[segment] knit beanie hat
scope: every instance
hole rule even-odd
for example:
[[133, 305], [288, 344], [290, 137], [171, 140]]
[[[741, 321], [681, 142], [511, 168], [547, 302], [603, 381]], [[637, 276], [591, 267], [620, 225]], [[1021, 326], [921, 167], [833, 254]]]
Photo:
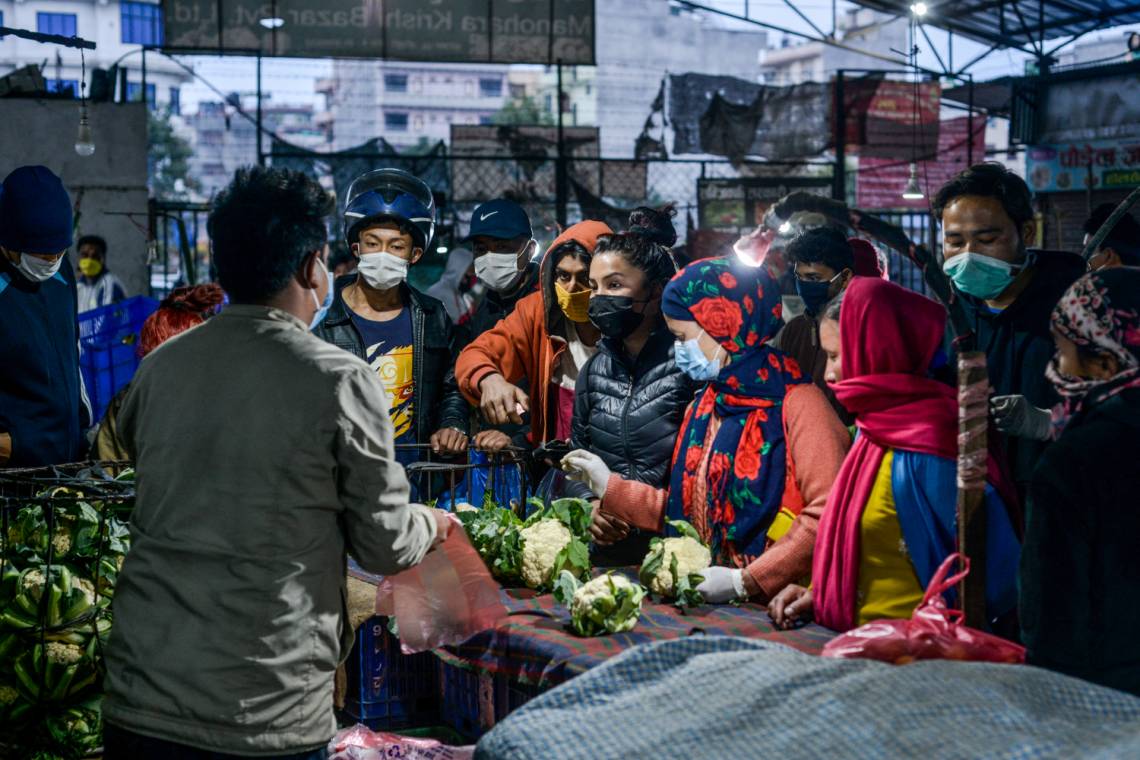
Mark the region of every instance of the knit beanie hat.
[[71, 200], [60, 178], [45, 166], [25, 166], [16, 169], [7, 176], [0, 187], [0, 245], [14, 252], [40, 254], [57, 254], [71, 246], [73, 241], [73, 217]]

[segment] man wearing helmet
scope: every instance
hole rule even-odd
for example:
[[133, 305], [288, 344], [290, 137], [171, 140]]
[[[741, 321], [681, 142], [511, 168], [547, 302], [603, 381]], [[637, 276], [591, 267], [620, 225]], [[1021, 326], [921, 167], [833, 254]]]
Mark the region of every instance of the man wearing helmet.
[[[349, 187], [344, 214], [344, 236], [357, 263], [357, 273], [337, 279], [331, 308], [313, 331], [319, 337], [364, 359], [375, 369], [389, 396], [389, 414], [395, 430], [397, 444], [430, 443], [434, 452], [457, 455], [467, 449], [468, 407], [458, 390], [454, 375], [452, 323], [441, 303], [407, 285], [408, 267], [419, 261], [434, 235], [435, 204], [428, 185], [407, 172], [395, 169], [381, 169], [361, 175]], [[407, 449], [397, 455], [406, 465], [418, 457]]]

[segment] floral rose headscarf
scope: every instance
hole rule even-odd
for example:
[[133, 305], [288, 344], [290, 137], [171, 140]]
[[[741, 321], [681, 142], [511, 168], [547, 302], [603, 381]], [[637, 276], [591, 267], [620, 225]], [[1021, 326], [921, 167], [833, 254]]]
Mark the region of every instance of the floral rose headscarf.
[[1045, 372], [1064, 400], [1054, 412], [1055, 429], [1058, 434], [1073, 416], [1130, 388], [1140, 386], [1140, 269], [1116, 268], [1085, 275], [1070, 287], [1052, 312], [1052, 326], [1054, 331], [1076, 344], [1079, 348], [1113, 356], [1121, 369], [1116, 376], [1107, 380], [1090, 380], [1061, 374], [1055, 357]]
[[[764, 551], [768, 530], [782, 503], [787, 461], [781, 408], [788, 386], [809, 382], [794, 360], [768, 345], [782, 325], [780, 290], [764, 268], [735, 267], [728, 258], [697, 261], [679, 272], [667, 286], [662, 297], [662, 311], [667, 317], [695, 322], [727, 352], [729, 360], [716, 379], [701, 389], [687, 411], [677, 439], [667, 509], [670, 519], [688, 519], [712, 548], [715, 562], [742, 567]], [[707, 494], [704, 504], [692, 504], [699, 471], [707, 460]], [[721, 423], [711, 441], [706, 441], [714, 410]]]

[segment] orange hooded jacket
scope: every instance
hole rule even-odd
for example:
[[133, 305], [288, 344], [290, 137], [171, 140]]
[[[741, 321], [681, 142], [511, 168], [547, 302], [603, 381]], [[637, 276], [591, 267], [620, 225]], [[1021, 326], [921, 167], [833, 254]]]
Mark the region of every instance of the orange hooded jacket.
[[536, 445], [547, 442], [553, 437], [554, 419], [551, 415], [550, 385], [558, 361], [567, 347], [564, 315], [558, 305], [554, 292], [554, 262], [551, 255], [562, 243], [576, 241], [592, 254], [600, 236], [613, 233], [609, 226], [600, 221], [584, 221], [570, 227], [555, 239], [543, 259], [540, 269], [540, 290], [521, 299], [514, 310], [489, 330], [476, 338], [458, 356], [455, 370], [461, 393], [476, 407], [481, 399], [480, 382], [489, 375], [498, 373], [511, 383], [516, 383], [524, 378], [528, 380], [530, 391], [529, 411], [532, 443]]

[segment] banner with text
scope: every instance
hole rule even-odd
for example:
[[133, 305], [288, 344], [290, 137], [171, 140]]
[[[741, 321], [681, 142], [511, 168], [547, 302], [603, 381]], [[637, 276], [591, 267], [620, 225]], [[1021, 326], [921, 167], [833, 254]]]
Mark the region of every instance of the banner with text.
[[360, 0], [162, 0], [166, 47], [244, 55], [332, 58], [370, 58], [441, 62], [594, 65], [595, 39], [594, 0]]
[[1083, 191], [1089, 187], [1090, 177], [1093, 189], [1131, 188], [1140, 185], [1140, 137], [1122, 140], [1062, 143], [1029, 147], [1027, 154], [1027, 175], [1032, 191], [1040, 193]]

